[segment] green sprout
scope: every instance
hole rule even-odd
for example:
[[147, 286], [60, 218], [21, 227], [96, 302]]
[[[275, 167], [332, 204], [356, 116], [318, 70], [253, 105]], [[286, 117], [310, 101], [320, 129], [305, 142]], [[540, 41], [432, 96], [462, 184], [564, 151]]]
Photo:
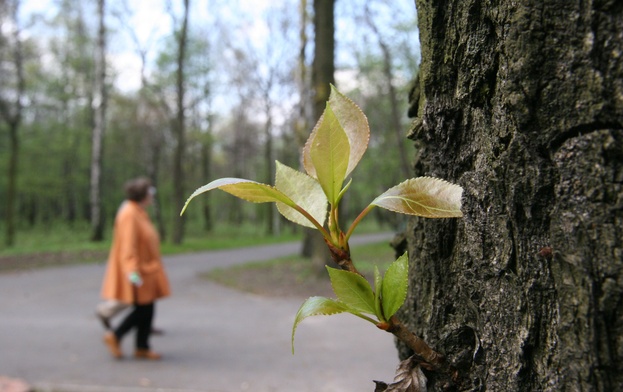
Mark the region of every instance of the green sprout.
[[296, 316], [292, 332], [292, 350], [294, 350], [294, 333], [299, 323], [308, 316], [327, 315], [349, 312], [397, 336], [429, 362], [434, 365], [440, 361], [440, 356], [429, 348], [421, 339], [405, 330], [404, 326], [396, 319], [395, 314], [405, 301], [408, 287], [408, 257], [406, 253], [393, 262], [383, 276], [375, 268], [374, 289], [357, 270], [350, 256], [349, 240], [358, 224], [376, 206], [399, 213], [430, 218], [447, 218], [462, 217], [461, 206], [462, 187], [437, 178], [423, 177], [409, 179], [391, 188], [377, 197], [359, 214], [345, 232], [340, 227], [338, 217], [339, 202], [351, 184], [352, 179], [344, 185], [345, 180], [357, 165], [368, 147], [370, 132], [367, 118], [358, 106], [331, 85], [331, 92], [325, 111], [314, 128], [304, 147], [302, 159], [306, 174], [277, 162], [274, 186], [238, 178], [220, 178], [199, 188], [189, 197], [181, 213], [185, 211], [190, 201], [197, 196], [214, 189], [219, 189], [247, 201], [258, 203], [275, 202], [278, 210], [285, 218], [303, 226], [316, 229], [322, 234], [334, 260], [342, 269], [327, 268], [337, 299], [311, 297], [304, 302]]

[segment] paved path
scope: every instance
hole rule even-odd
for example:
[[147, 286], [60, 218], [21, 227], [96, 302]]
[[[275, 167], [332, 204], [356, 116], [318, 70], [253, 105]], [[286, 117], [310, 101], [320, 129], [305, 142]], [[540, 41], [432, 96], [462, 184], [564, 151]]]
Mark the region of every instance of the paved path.
[[[197, 275], [212, 268], [268, 259], [298, 253], [299, 242], [251, 248], [174, 256], [164, 258], [174, 295], [157, 303], [156, 325], [165, 330], [165, 335], [152, 337], [153, 348], [165, 355], [161, 362], [148, 362], [126, 359], [120, 361], [112, 360], [102, 342], [103, 330], [93, 314], [98, 297], [105, 264], [61, 267], [0, 274], [0, 375], [23, 379], [43, 392], [360, 392], [374, 391], [373, 379], [391, 382], [398, 359], [392, 336], [349, 314], [306, 319], [297, 330], [295, 355], [291, 355], [290, 338], [293, 319], [303, 300], [299, 298], [271, 298], [235, 291], [202, 279]], [[356, 237], [351, 240], [351, 247], [363, 241], [390, 240], [391, 234]], [[131, 354], [133, 335], [123, 340], [124, 351]]]

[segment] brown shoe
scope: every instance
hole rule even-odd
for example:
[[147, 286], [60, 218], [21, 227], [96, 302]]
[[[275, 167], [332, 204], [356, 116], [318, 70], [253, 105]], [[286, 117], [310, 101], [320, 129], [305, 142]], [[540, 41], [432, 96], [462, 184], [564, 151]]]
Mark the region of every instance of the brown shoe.
[[138, 359], [156, 360], [160, 360], [162, 356], [159, 354], [148, 349], [136, 349], [134, 356]]
[[115, 335], [111, 332], [107, 332], [104, 336], [104, 343], [108, 346], [109, 350], [114, 358], [119, 359], [123, 357], [123, 355], [119, 345], [119, 343]]

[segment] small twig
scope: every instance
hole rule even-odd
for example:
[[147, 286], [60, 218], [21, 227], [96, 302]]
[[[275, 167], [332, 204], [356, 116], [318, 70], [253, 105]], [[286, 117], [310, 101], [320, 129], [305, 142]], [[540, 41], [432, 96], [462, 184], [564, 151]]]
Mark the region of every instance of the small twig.
[[445, 361], [445, 357], [431, 348], [425, 341], [412, 332], [394, 315], [390, 319], [385, 330], [391, 333], [413, 350], [414, 354], [425, 361], [424, 365], [428, 364], [433, 368], [429, 370], [437, 370], [441, 368]]
[[[386, 322], [377, 325], [379, 328], [391, 333], [408, 346], [413, 351], [415, 356], [422, 359], [422, 366], [430, 370], [440, 370], [443, 366], [445, 361], [445, 357], [431, 348], [425, 341], [412, 332], [394, 315]], [[355, 273], [363, 277], [363, 275], [356, 268], [351, 258], [350, 249], [341, 249], [333, 244], [325, 238], [328, 247], [332, 258], [342, 269]]]
[[342, 249], [336, 246], [329, 241], [325, 237], [325, 241], [329, 249], [332, 258], [337, 265], [344, 270], [355, 273], [363, 277], [363, 276], [356, 268], [351, 258], [350, 251], [349, 249]]

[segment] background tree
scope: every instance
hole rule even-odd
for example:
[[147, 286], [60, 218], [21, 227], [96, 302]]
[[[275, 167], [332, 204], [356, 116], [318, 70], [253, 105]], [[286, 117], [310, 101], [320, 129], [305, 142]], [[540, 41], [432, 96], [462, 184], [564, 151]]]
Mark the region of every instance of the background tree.
[[[175, 210], [181, 210], [187, 197], [185, 189], [185, 173], [183, 163], [186, 145], [185, 102], [185, 79], [184, 71], [186, 63], [186, 51], [188, 31], [189, 0], [184, 0], [183, 15], [176, 35], [177, 41], [177, 60], [176, 83], [176, 116], [174, 122], [173, 128], [176, 141], [173, 164], [173, 204]], [[174, 225], [172, 235], [173, 243], [178, 244], [183, 241], [184, 233], [184, 218], [178, 215], [174, 215]]]
[[0, 36], [1, 49], [0, 54], [1, 65], [0, 70], [4, 86], [0, 92], [0, 117], [8, 129], [9, 141], [9, 158], [7, 174], [8, 184], [7, 188], [6, 217], [6, 230], [5, 243], [8, 247], [13, 245], [16, 231], [15, 212], [20, 143], [19, 138], [19, 131], [22, 120], [22, 112], [25, 87], [24, 66], [24, 55], [18, 15], [20, 2], [16, 0], [0, 3], [0, 22], [10, 27], [10, 32], [8, 36]]
[[[231, 140], [245, 140], [247, 155], [240, 167], [244, 175], [262, 178], [273, 173], [274, 158], [294, 167], [300, 154], [292, 146], [301, 147], [314, 124], [311, 73], [313, 55], [312, 30], [313, 1], [281, 0], [262, 7], [262, 19], [256, 10], [243, 10], [238, 2], [198, 0], [189, 3], [187, 42], [184, 63], [184, 115], [185, 133], [182, 164], [184, 187], [196, 187], [212, 177], [226, 175], [235, 164]], [[13, 205], [15, 233], [25, 233], [16, 250], [29, 248], [26, 242], [51, 232], [65, 238], [89, 240], [92, 235], [90, 180], [95, 95], [94, 84], [98, 26], [97, 1], [57, 0], [44, 4], [35, 0], [21, 0], [20, 24], [24, 56], [25, 97], [19, 132], [19, 161]], [[179, 176], [174, 175], [178, 116], [177, 88], [179, 41], [184, 2], [153, 2], [153, 16], [145, 18], [142, 1], [108, 0], [106, 4], [106, 73], [107, 102], [99, 196], [102, 222], [111, 222], [123, 196], [122, 184], [130, 176], [147, 175], [158, 185], [157, 202], [152, 210], [164, 242], [170, 241], [174, 219], [179, 213], [174, 201]], [[378, 67], [380, 52], [372, 37], [364, 61], [356, 62], [351, 48], [358, 47], [356, 35], [373, 36], [367, 24], [355, 21], [353, 7], [337, 1], [333, 17], [342, 22], [335, 24], [334, 77], [337, 85], [349, 87], [342, 90], [363, 106], [373, 128], [368, 162], [361, 162], [363, 168], [397, 173], [397, 155], [389, 157], [385, 152], [391, 141], [384, 131], [389, 105]], [[391, 34], [403, 20], [385, 16], [385, 11], [409, 0], [376, 0], [370, 5], [376, 26], [392, 47], [396, 87], [407, 83], [403, 66], [394, 47], [404, 42]], [[12, 49], [10, 14], [4, 13], [2, 33], [3, 82], [0, 95], [13, 102], [17, 78], [10, 72]], [[212, 220], [217, 231], [228, 225], [229, 200], [211, 194], [212, 214], [186, 214], [187, 224], [197, 229]], [[240, 90], [252, 94], [240, 108], [237, 87], [231, 82], [241, 70], [228, 61], [228, 48], [239, 45], [246, 57], [253, 57], [253, 77], [239, 78]], [[355, 211], [390, 184], [383, 184], [383, 179], [369, 178], [341, 210]], [[8, 175], [11, 150], [8, 124], [0, 120], [0, 171]], [[5, 207], [9, 205], [10, 175], [0, 176], [1, 231], [6, 232]], [[268, 214], [259, 207], [242, 209], [242, 221], [269, 226]], [[285, 31], [299, 21], [293, 12], [300, 5], [300, 46]], [[293, 92], [295, 56], [300, 55], [299, 88]], [[243, 128], [237, 128], [236, 116], [244, 111]], [[251, 35], [254, 39], [250, 48], [241, 46]], [[267, 84], [270, 66], [276, 72]], [[292, 109], [301, 100], [300, 113]], [[264, 47], [274, 43], [274, 53]], [[318, 50], [331, 48], [321, 43]], [[1, 253], [7, 248], [2, 240]]]
[[93, 99], [93, 121], [91, 151], [91, 168], [90, 191], [92, 241], [101, 241], [104, 237], [104, 228], [102, 211], [101, 192], [102, 151], [105, 128], [107, 97], [106, 74], [106, 51], [105, 0], [98, 0], [97, 5], [98, 28], [97, 37], [97, 44], [95, 52], [94, 70]]
[[[442, 177], [464, 186], [463, 219], [454, 221], [412, 220], [408, 233], [411, 284], [407, 314], [412, 328], [446, 356], [448, 363], [458, 371], [458, 390], [517, 391], [614, 391], [623, 386], [623, 198], [623, 56], [623, 3], [611, 1], [587, 2], [549, 1], [492, 2], [480, 0], [434, 2], [417, 0], [422, 54], [419, 93], [411, 103], [417, 116], [411, 137], [418, 143], [416, 174]], [[438, 372], [428, 372], [430, 390], [446, 390]]]
[[[312, 89], [314, 93], [313, 100], [313, 115], [314, 123], [320, 118], [324, 110], [330, 94], [330, 85], [335, 83], [335, 22], [334, 18], [335, 0], [314, 0], [313, 4], [314, 12], [313, 18], [314, 30], [314, 53], [311, 76]], [[324, 265], [331, 259], [321, 235], [314, 230], [307, 230], [303, 246], [303, 254], [310, 257], [319, 274], [324, 273]]]
[[[341, 90], [361, 106], [368, 119], [371, 130], [369, 150], [361, 163], [360, 170], [353, 172], [353, 191], [345, 195], [340, 207], [341, 220], [345, 222], [354, 219], [365, 200], [374, 197], [373, 192], [380, 193], [411, 176], [413, 156], [407, 152], [413, 148], [413, 143], [406, 138], [410, 121], [407, 115], [408, 102], [405, 98], [419, 63], [419, 49], [417, 33], [417, 16], [413, 11], [413, 2], [402, 3], [376, 0], [366, 2], [360, 7], [354, 7], [349, 3], [336, 2], [336, 16], [340, 26], [344, 24], [359, 26], [355, 29], [339, 29], [337, 33], [337, 47], [338, 59], [336, 77]], [[377, 210], [374, 215], [378, 222], [396, 230], [404, 230], [406, 218], [400, 214], [387, 214]], [[376, 172], [384, 176], [369, 175]], [[387, 150], [398, 152], [388, 154]], [[344, 52], [349, 54], [346, 58]]]
[[395, 140], [395, 148], [398, 152], [399, 160], [399, 166], [403, 178], [409, 178], [411, 173], [410, 161], [407, 157], [406, 147], [403, 138], [403, 130], [401, 118], [399, 101], [397, 88], [395, 87], [396, 77], [394, 67], [393, 55], [390, 46], [381, 33], [374, 16], [369, 3], [364, 6], [364, 18], [366, 23], [370, 28], [374, 36], [378, 42], [382, 57], [382, 72], [387, 90], [387, 96], [390, 106], [390, 111], [388, 119], [390, 131]]

